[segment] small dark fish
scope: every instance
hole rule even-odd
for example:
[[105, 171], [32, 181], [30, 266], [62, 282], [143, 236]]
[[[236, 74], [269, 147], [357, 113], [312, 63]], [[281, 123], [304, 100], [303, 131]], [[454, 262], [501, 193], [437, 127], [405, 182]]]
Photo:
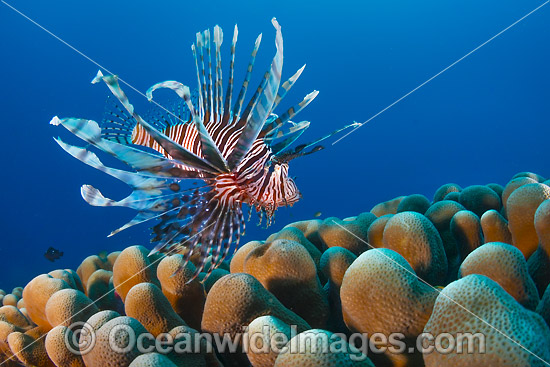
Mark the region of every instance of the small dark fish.
[[322, 214], [322, 212], [318, 211], [320, 212], [316, 212], [314, 215], [315, 218], [317, 218], [321, 216]]
[[52, 247], [49, 247], [44, 254], [44, 257], [50, 261], [53, 262], [56, 260], [60, 259], [63, 255], [64, 253], [61, 251]]

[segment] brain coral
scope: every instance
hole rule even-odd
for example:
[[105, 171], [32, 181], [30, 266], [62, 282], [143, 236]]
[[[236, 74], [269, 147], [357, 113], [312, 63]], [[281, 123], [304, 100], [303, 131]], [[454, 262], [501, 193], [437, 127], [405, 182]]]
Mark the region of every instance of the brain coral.
[[100, 310], [115, 309], [118, 307], [117, 303], [117, 298], [115, 297], [114, 288], [112, 281], [112, 272], [103, 269], [99, 269], [90, 275], [87, 282], [87, 289], [86, 293], [90, 299], [94, 301], [94, 302]]
[[540, 204], [545, 200], [550, 198], [550, 187], [539, 183], [530, 184], [524, 185], [514, 190], [508, 199], [506, 212], [509, 222], [510, 231], [512, 235], [513, 244], [520, 249], [526, 258], [532, 255], [538, 247], [539, 241], [536, 231], [534, 221], [535, 214]]
[[246, 258], [251, 251], [258, 247], [263, 245], [264, 242], [260, 241], [250, 241], [238, 249], [235, 253], [231, 260], [230, 265], [230, 273], [244, 273], [244, 263]]
[[446, 200], [439, 201], [435, 203], [426, 211], [425, 215], [434, 225], [441, 237], [449, 265], [450, 275], [454, 275], [460, 264], [460, 255], [456, 241], [450, 229], [450, 223], [454, 215], [458, 212], [466, 209], [461, 204], [455, 201], [444, 199]]
[[111, 267], [107, 260], [96, 255], [91, 255], [84, 259], [80, 266], [77, 269], [77, 273], [82, 283], [83, 290], [87, 290], [87, 282], [89, 277], [97, 270], [101, 269], [110, 270]]
[[15, 331], [8, 335], [8, 343], [11, 351], [21, 363], [26, 366], [45, 367], [51, 367], [55, 366], [47, 354], [43, 337], [34, 337], [25, 333]]
[[358, 255], [370, 248], [367, 242], [368, 238], [368, 228], [377, 218], [373, 213], [362, 213], [354, 219], [348, 220], [343, 220], [333, 217], [328, 218], [323, 221], [319, 228], [319, 234], [324, 244], [328, 247], [338, 246], [345, 248]]
[[323, 244], [318, 232], [320, 226], [323, 220], [317, 219], [308, 220], [304, 221], [296, 222], [286, 225], [285, 228], [290, 227], [294, 227], [299, 229], [311, 243], [313, 243], [320, 251], [324, 251], [326, 249]]
[[214, 284], [207, 297], [202, 323], [202, 330], [212, 333], [229, 333], [233, 336], [240, 332], [256, 318], [261, 316], [270, 315], [278, 318], [290, 325], [297, 325], [299, 331], [308, 330], [309, 326], [302, 318], [286, 308], [251, 275], [241, 273], [227, 275]]
[[[437, 291], [418, 279], [413, 269], [401, 255], [394, 251], [387, 249], [374, 249], [364, 253], [355, 260], [345, 273], [340, 292], [344, 320], [349, 329], [353, 332], [370, 333], [381, 333], [388, 337], [393, 333], [403, 333], [406, 338], [412, 339], [420, 334], [431, 314], [433, 305], [437, 296]], [[385, 356], [392, 360], [396, 360], [420, 357], [393, 354], [388, 351]]]
[[160, 289], [155, 285], [151, 283], [141, 283], [132, 287], [126, 296], [125, 309], [127, 316], [135, 318], [155, 337], [162, 333], [168, 332], [176, 326], [186, 325], [182, 318], [173, 310], [169, 302]]
[[443, 199], [443, 200], [447, 200], [452, 201], [459, 202], [460, 197], [460, 193], [458, 192], [449, 192]]
[[[65, 326], [59, 325], [49, 331], [45, 340], [45, 347], [48, 355], [57, 367], [85, 367], [84, 363], [81, 356], [73, 351], [78, 351], [78, 347], [74, 342], [74, 336], [73, 331]], [[70, 350], [67, 344], [68, 341], [70, 344]]]
[[157, 270], [157, 275], [162, 287], [162, 292], [169, 302], [176, 313], [189, 325], [195, 329], [200, 329], [200, 327], [206, 296], [203, 286], [198, 279], [191, 280], [196, 269], [194, 265], [190, 262], [184, 265], [183, 255], [179, 254], [167, 256], [160, 261]]
[[83, 287], [82, 283], [78, 274], [74, 270], [70, 269], [59, 269], [47, 273], [54, 278], [63, 280], [72, 288], [80, 291], [85, 293], [87, 291]]
[[400, 203], [405, 197], [406, 196], [400, 196], [385, 202], [380, 203], [376, 205], [369, 211], [377, 217], [380, 217], [387, 214], [395, 214], [397, 213], [397, 209]]
[[[299, 316], [286, 308], [251, 275], [242, 273], [237, 273], [224, 276], [214, 284], [207, 296], [202, 322], [202, 331], [210, 333], [216, 333], [222, 335], [226, 333], [232, 338], [236, 337], [237, 333], [241, 333], [257, 317], [268, 315], [274, 316], [289, 325], [296, 325], [298, 331], [302, 331], [310, 328], [308, 324]], [[246, 365], [248, 360], [245, 354], [239, 353], [224, 353], [223, 357], [228, 365]]]
[[132, 347], [128, 348], [129, 337], [129, 333], [133, 333], [137, 339], [142, 334], [147, 333], [147, 330], [136, 320], [130, 317], [120, 316], [105, 322], [102, 326], [98, 328], [95, 334], [95, 345], [87, 353], [83, 353], [82, 357], [86, 367], [128, 367], [137, 356], [141, 354], [137, 347], [137, 343]]
[[534, 310], [539, 302], [539, 296], [535, 285], [528, 273], [526, 260], [518, 249], [511, 245], [503, 243], [488, 243], [476, 249], [465, 259], [460, 268], [460, 273], [462, 277], [472, 274], [482, 274], [497, 282], [500, 286], [517, 300], [521, 304], [529, 309]]
[[152, 263], [148, 256], [149, 251], [144, 246], [132, 246], [123, 250], [118, 256], [113, 267], [113, 283], [116, 291], [124, 302], [127, 292], [135, 285], [144, 282], [150, 282], [159, 285], [156, 275], [157, 266]]
[[369, 227], [367, 235], [368, 239], [368, 243], [374, 248], [383, 247], [383, 234], [385, 227], [387, 223], [393, 216], [393, 214], [387, 214], [376, 219]]
[[434, 203], [443, 200], [450, 193], [455, 192], [459, 193], [463, 190], [462, 189], [458, 184], [450, 183], [449, 184], [445, 184], [438, 188], [435, 193], [434, 196], [433, 201]]
[[357, 257], [357, 256], [347, 249], [340, 247], [331, 247], [323, 253], [320, 263], [321, 269], [327, 279], [328, 279], [339, 288], [341, 285], [345, 272]]
[[277, 358], [274, 365], [276, 367], [300, 367], [307, 366], [340, 367], [375, 367], [369, 358], [356, 349], [351, 346], [339, 336], [328, 331], [319, 329], [313, 329], [301, 333], [295, 336], [291, 339]]
[[51, 296], [46, 304], [45, 311], [48, 322], [53, 327], [60, 325], [67, 326], [67, 327], [76, 322], [84, 322], [91, 316], [99, 311], [96, 305], [83, 293], [74, 289], [63, 289], [56, 292]]
[[[541, 360], [536, 355], [546, 361], [550, 361], [550, 330], [540, 315], [524, 308], [494, 281], [482, 275], [472, 274], [448, 285], [437, 298], [432, 314], [423, 331], [435, 336], [447, 333], [452, 335], [454, 341], [459, 340], [459, 334], [469, 333], [474, 336], [472, 347], [459, 353], [457, 348], [443, 340], [441, 349], [423, 355], [426, 367], [444, 366], [449, 367], [492, 366], [514, 367], [521, 366], [543, 366]], [[481, 346], [485, 346], [485, 352], [480, 354]], [[467, 343], [467, 339], [462, 338], [463, 343]], [[484, 343], [480, 337], [484, 335]], [[467, 345], [460, 344], [464, 349]]]
[[28, 328], [31, 326], [29, 322], [25, 316], [21, 312], [17, 307], [11, 305], [8, 305], [0, 307], [0, 320], [6, 322], [7, 322], [20, 328]]
[[481, 218], [481, 224], [485, 243], [492, 242], [501, 242], [505, 243], [512, 244], [512, 236], [509, 230], [508, 226], [508, 222], [500, 213], [495, 210], [490, 210], [485, 212]]
[[294, 335], [289, 325], [277, 318], [272, 316], [260, 316], [252, 321], [249, 325], [248, 332], [246, 335], [248, 348], [247, 355], [249, 360], [253, 367], [269, 367], [273, 366], [277, 357], [279, 352]]
[[52, 325], [48, 322], [45, 311], [46, 305], [51, 295], [60, 290], [70, 288], [66, 282], [62, 280], [54, 278], [49, 275], [43, 274], [36, 277], [27, 284], [23, 291], [23, 297], [26, 301], [27, 305], [26, 310], [32, 321], [38, 325], [43, 327], [46, 331], [52, 328]]
[[504, 188], [502, 185], [495, 183], [490, 183], [486, 185], [486, 186], [494, 191], [495, 191], [500, 198], [502, 198], [502, 193], [503, 195]]
[[424, 214], [431, 204], [429, 200], [423, 195], [419, 194], [414, 194], [406, 197], [401, 200], [397, 208], [396, 212], [399, 213], [407, 211], [412, 211], [417, 212], [421, 214]]
[[311, 243], [299, 229], [294, 227], [285, 227], [280, 231], [270, 236], [270, 240], [265, 242], [272, 242], [279, 239], [294, 241], [302, 245], [306, 249], [313, 260], [317, 269], [319, 266], [319, 262], [321, 255], [320, 250], [312, 243]]
[[129, 367], [177, 367], [169, 358], [161, 354], [157, 353], [148, 353], [139, 356], [133, 360]]
[[538, 181], [528, 177], [519, 177], [513, 179], [507, 183], [502, 194], [502, 199], [503, 207], [506, 211], [507, 207], [507, 202], [509, 197], [512, 193], [514, 191], [521, 186], [533, 183], [537, 183]]
[[535, 220], [534, 218], [536, 232], [540, 242], [539, 246], [533, 255], [529, 257], [528, 262], [529, 272], [534, 281], [541, 296], [550, 283], [550, 200], [546, 200], [542, 203], [541, 203], [535, 214]]
[[244, 266], [245, 272], [252, 275], [286, 307], [292, 310], [313, 326], [325, 326], [329, 313], [328, 303], [317, 275], [317, 269], [312, 258], [304, 246], [295, 241], [283, 239], [277, 239], [251, 251], [245, 261]]
[[471, 252], [483, 244], [483, 238], [481, 225], [479, 217], [471, 211], [464, 210], [456, 213], [452, 218], [450, 224], [450, 230], [456, 242], [461, 260], [463, 260]]
[[549, 327], [550, 325], [550, 287], [548, 287], [544, 293], [542, 298], [538, 306], [537, 307], [536, 312], [540, 314], [544, 319]]
[[501, 200], [499, 196], [495, 191], [488, 187], [480, 185], [473, 185], [466, 188], [460, 192], [459, 203], [469, 210], [473, 212], [480, 217], [488, 210], [492, 209], [499, 211], [501, 208]]
[[440, 236], [433, 224], [425, 217], [421, 214], [414, 212], [404, 212], [395, 215], [388, 222], [385, 227], [383, 237], [384, 247], [395, 251], [405, 258], [415, 271], [417, 275], [429, 283], [434, 284], [443, 281], [447, 273], [447, 261]]
[[531, 172], [519, 172], [513, 176], [513, 179], [521, 177], [527, 177], [537, 181], [538, 182], [544, 182], [545, 180], [546, 179], [542, 176], [538, 174]]

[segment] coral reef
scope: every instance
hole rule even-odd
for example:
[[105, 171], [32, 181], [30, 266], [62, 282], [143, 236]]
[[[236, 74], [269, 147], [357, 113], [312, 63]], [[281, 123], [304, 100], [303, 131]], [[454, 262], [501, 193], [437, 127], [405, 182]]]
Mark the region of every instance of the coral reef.
[[[543, 366], [550, 362], [550, 182], [536, 173], [520, 172], [504, 186], [494, 183], [461, 187], [454, 183], [444, 184], [434, 193], [432, 201], [420, 194], [401, 196], [375, 205], [371, 211], [347, 218], [309, 219], [288, 224], [266, 238], [248, 242], [210, 274], [212, 259], [196, 279], [196, 253], [185, 263], [185, 253], [152, 256], [144, 246], [131, 246], [113, 253], [87, 256], [76, 270], [60, 269], [36, 276], [24, 287], [0, 292], [0, 364], [6, 366], [139, 367], [148, 366], [255, 367], [290, 366], [374, 366], [378, 367], [467, 366]], [[143, 341], [142, 348], [130, 344], [128, 330]], [[162, 346], [181, 345], [181, 349], [162, 350]], [[460, 339], [463, 334], [474, 335], [474, 339]]]

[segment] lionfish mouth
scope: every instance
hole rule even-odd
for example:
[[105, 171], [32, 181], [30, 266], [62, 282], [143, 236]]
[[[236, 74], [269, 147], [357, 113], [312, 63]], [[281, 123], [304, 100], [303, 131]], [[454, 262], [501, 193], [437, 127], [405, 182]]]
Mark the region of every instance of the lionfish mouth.
[[[159, 107], [144, 118], [137, 113], [120, 87], [117, 76], [98, 74], [92, 83], [105, 82], [118, 102], [109, 101], [104, 120], [99, 124], [92, 120], [55, 117], [50, 123], [63, 126], [90, 145], [117, 158], [128, 165], [132, 170], [122, 170], [105, 166], [94, 153], [85, 148], [70, 145], [57, 138], [56, 142], [66, 151], [79, 160], [128, 184], [133, 190], [129, 196], [118, 201], [104, 197], [98, 189], [86, 184], [81, 189], [82, 196], [90, 204], [96, 206], [121, 206], [135, 209], [138, 213], [132, 220], [110, 234], [155, 219], [160, 221], [153, 228], [153, 242], [158, 242], [152, 252], [183, 252], [186, 263], [194, 252], [200, 254], [195, 276], [202, 272], [209, 258], [212, 264], [204, 278], [228, 256], [230, 247], [236, 249], [244, 229], [243, 204], [253, 207], [271, 222], [277, 207], [292, 205], [302, 197], [292, 179], [288, 178], [288, 164], [292, 159], [323, 149], [317, 143], [353, 125], [347, 126], [309, 144], [303, 144], [295, 148], [289, 148], [309, 126], [309, 122], [294, 123], [290, 120], [317, 96], [317, 90], [311, 93], [280, 116], [272, 113], [302, 73], [304, 66], [282, 84], [283, 42], [281, 28], [274, 18], [275, 36], [276, 53], [269, 69], [247, 105], [243, 105], [262, 35], [256, 39], [245, 77], [236, 101], [232, 106], [235, 50], [238, 32], [236, 25], [232, 37], [227, 88], [224, 97], [220, 49], [224, 34], [219, 27], [199, 33], [192, 47], [196, 65], [197, 92], [191, 94], [189, 87], [173, 80], [156, 84], [147, 91], [147, 96], [151, 101], [154, 90], [165, 88], [172, 89], [180, 97], [176, 103], [166, 107], [154, 102]], [[186, 183], [201, 181], [201, 185], [194, 186]]]

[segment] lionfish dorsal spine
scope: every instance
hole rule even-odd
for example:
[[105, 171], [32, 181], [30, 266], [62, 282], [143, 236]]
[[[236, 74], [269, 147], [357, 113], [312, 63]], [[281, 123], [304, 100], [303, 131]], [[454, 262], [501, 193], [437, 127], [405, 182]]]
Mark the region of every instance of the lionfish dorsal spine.
[[233, 115], [238, 118], [240, 116], [246, 93], [251, 77], [257, 53], [261, 43], [262, 37], [262, 33], [256, 38], [253, 50], [251, 54], [244, 80], [239, 93], [237, 99], [233, 108]]
[[216, 103], [216, 109], [215, 114], [216, 120], [220, 120], [223, 115], [223, 111], [222, 96], [223, 93], [222, 88], [222, 78], [221, 57], [220, 48], [223, 42], [223, 33], [220, 27], [217, 24], [214, 28], [215, 59], [216, 65], [216, 81], [215, 85]]
[[[271, 112], [279, 88], [281, 77], [283, 62], [283, 41], [281, 28], [274, 17], [272, 22], [276, 30], [276, 39], [275, 37], [276, 52], [269, 71], [264, 77], [264, 81], [262, 81], [262, 90], [256, 91], [259, 95], [251, 112], [251, 116], [246, 116], [247, 120], [235, 147], [227, 159], [230, 169], [237, 167], [243, 158], [249, 151], [260, 132], [265, 121]], [[241, 118], [245, 118], [244, 114]]]
[[319, 92], [317, 91], [313, 91], [304, 97], [304, 99], [299, 103], [291, 107], [284, 113], [275, 120], [272, 124], [273, 127], [270, 131], [266, 132], [265, 136], [268, 140], [271, 136], [275, 136], [275, 134], [285, 123], [289, 121], [306, 107], [312, 101], [316, 98]]
[[238, 28], [235, 24], [232, 40], [230, 51], [230, 57], [229, 70], [228, 81], [225, 100], [224, 105], [224, 110], [223, 123], [227, 124], [232, 117], [232, 113], [231, 106], [233, 89], [234, 79], [234, 68], [235, 58], [236, 44], [238, 36]]
[[273, 104], [272, 110], [274, 110], [292, 87], [298, 79], [304, 70], [306, 66], [305, 63], [297, 72], [286, 81], [282, 83], [278, 91], [277, 96]]
[[212, 79], [212, 62], [211, 51], [210, 34], [210, 30], [208, 29], [203, 32], [204, 48], [205, 46], [206, 56], [208, 57], [207, 64], [208, 69], [207, 82], [207, 97], [209, 106], [208, 110], [209, 114], [209, 120], [212, 119], [214, 112], [214, 101], [212, 89], [213, 82]]

